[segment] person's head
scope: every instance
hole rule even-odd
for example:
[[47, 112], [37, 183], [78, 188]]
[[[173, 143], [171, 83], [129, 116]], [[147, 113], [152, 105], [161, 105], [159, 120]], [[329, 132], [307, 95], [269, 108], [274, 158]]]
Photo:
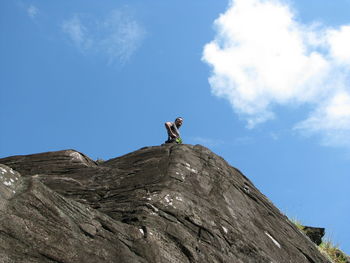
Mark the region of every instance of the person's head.
[[175, 119], [175, 123], [177, 127], [180, 127], [181, 126], [183, 122], [183, 118], [182, 117], [178, 117]]

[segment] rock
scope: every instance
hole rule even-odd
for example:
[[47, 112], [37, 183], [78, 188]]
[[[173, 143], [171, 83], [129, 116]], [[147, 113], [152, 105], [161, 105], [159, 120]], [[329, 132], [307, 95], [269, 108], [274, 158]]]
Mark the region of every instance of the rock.
[[47, 175], [50, 174], [64, 174], [72, 172], [77, 169], [82, 168], [89, 167], [93, 167], [97, 165], [95, 162], [85, 155], [77, 151], [73, 150], [62, 150], [64, 151], [50, 152], [30, 155], [14, 156], [2, 159], [1, 163], [6, 164], [15, 170], [22, 174], [28, 175], [32, 175], [39, 174], [43, 173]]
[[[7, 200], [11, 198], [15, 194], [17, 190], [20, 185], [20, 177], [21, 177], [19, 173], [15, 171], [11, 168], [5, 165], [1, 164], [0, 165], [0, 190], [1, 198], [0, 200]], [[1, 207], [1, 202], [0, 205]]]
[[322, 243], [322, 239], [325, 234], [325, 228], [320, 228], [308, 226], [304, 226], [303, 225], [302, 230], [311, 240], [313, 242], [317, 245], [319, 245]]
[[[147, 262], [135, 254], [133, 246], [137, 240], [142, 238], [138, 233], [137, 227], [118, 222], [99, 212], [75, 201], [67, 199], [47, 188], [37, 178], [20, 178], [21, 188], [9, 199], [1, 199], [1, 203], [5, 202], [0, 211], [1, 218], [0, 223], [0, 258], [2, 263], [25, 262], [84, 262], [88, 263], [103, 262], [110, 262], [116, 258], [122, 257], [124, 262]], [[0, 189], [2, 198], [3, 189]]]
[[83, 154], [81, 158], [72, 159], [70, 153], [77, 151], [64, 151], [0, 159], [0, 162], [21, 173], [21, 192], [17, 192], [13, 197], [4, 201], [6, 205], [1, 209], [0, 234], [0, 257], [8, 259], [4, 262], [22, 262], [23, 258], [28, 258], [27, 262], [165, 262], [202, 262], [269, 263], [274, 262], [319, 263], [328, 262], [311, 241], [304, 235], [238, 170], [203, 146], [181, 145], [161, 145], [163, 146], [146, 147], [132, 153], [97, 164]]

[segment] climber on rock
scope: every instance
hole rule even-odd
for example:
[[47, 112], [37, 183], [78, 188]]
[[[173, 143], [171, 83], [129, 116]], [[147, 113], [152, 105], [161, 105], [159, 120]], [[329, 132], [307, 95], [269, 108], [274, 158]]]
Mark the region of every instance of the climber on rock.
[[181, 126], [183, 122], [183, 118], [181, 117], [179, 117], [175, 119], [175, 122], [166, 122], [165, 125], [168, 135], [168, 140], [164, 142], [167, 143], [174, 143], [181, 144], [182, 142], [182, 138], [181, 140], [179, 129]]

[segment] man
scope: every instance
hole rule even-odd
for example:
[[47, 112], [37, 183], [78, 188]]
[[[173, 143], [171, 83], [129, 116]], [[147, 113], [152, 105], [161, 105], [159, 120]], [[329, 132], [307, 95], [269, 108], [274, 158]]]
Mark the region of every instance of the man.
[[164, 143], [176, 143], [180, 144], [182, 143], [182, 139], [181, 139], [179, 130], [178, 130], [181, 126], [183, 122], [183, 118], [181, 117], [179, 117], [175, 119], [175, 122], [166, 122], [165, 125], [168, 135], [168, 140]]

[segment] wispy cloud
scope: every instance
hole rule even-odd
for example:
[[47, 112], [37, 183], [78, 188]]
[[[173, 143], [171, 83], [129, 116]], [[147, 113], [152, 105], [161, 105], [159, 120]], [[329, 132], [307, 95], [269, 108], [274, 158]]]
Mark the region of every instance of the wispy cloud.
[[118, 59], [126, 62], [139, 47], [145, 35], [145, 31], [137, 21], [121, 11], [115, 10], [109, 15], [103, 23], [101, 28], [105, 32], [104, 36], [99, 43], [99, 49], [104, 50], [108, 54], [110, 58], [110, 62], [113, 62], [114, 58], [118, 58]]
[[193, 140], [194, 143], [198, 143], [208, 147], [212, 147], [231, 146], [236, 146], [249, 145], [253, 143], [254, 143], [254, 138], [250, 136], [243, 136], [237, 137], [233, 139], [226, 141], [219, 139], [215, 139], [206, 137], [196, 136], [197, 137], [192, 137], [191, 140]]
[[75, 15], [70, 19], [63, 22], [62, 27], [63, 32], [67, 34], [74, 45], [79, 49], [83, 51], [84, 51], [92, 46], [92, 41], [89, 36], [89, 34], [86, 27], [83, 25], [79, 16]]
[[[284, 2], [277, 0], [232, 0], [228, 10], [214, 22], [216, 33], [215, 39], [204, 47], [203, 60], [212, 67], [212, 74], [209, 80], [213, 94], [229, 100], [235, 112], [247, 119], [248, 128], [252, 128], [259, 123], [275, 118], [274, 105], [298, 105], [307, 104], [312, 106], [314, 110], [307, 119], [296, 125], [296, 130], [305, 133], [317, 133], [322, 135], [324, 140], [332, 143], [335, 137], [338, 142], [344, 134], [350, 135], [347, 127], [338, 123], [348, 123], [350, 112], [346, 110], [350, 103], [346, 98], [350, 95], [349, 81], [350, 65], [350, 26], [346, 25], [336, 28], [332, 28], [314, 24], [306, 25], [298, 22], [291, 8]], [[327, 114], [328, 126], [320, 125], [323, 114]]]
[[122, 63], [128, 61], [140, 46], [145, 36], [145, 30], [126, 10], [114, 10], [107, 16], [100, 20], [88, 15], [81, 15], [76, 14], [62, 23], [62, 31], [67, 34], [72, 43], [82, 52], [86, 54], [90, 52], [95, 53], [102, 54], [108, 58], [108, 62], [111, 63], [118, 61]]
[[219, 146], [225, 143], [222, 140], [209, 138], [197, 136], [198, 137], [193, 137], [192, 140], [196, 143], [204, 145], [208, 147], [214, 147]]
[[250, 136], [240, 136], [242, 137], [238, 137], [234, 139], [233, 144], [236, 145], [249, 145], [253, 143], [254, 143], [254, 138]]
[[32, 5], [30, 5], [27, 9], [27, 13], [29, 17], [33, 19], [38, 15], [39, 11], [39, 10], [36, 6]]

